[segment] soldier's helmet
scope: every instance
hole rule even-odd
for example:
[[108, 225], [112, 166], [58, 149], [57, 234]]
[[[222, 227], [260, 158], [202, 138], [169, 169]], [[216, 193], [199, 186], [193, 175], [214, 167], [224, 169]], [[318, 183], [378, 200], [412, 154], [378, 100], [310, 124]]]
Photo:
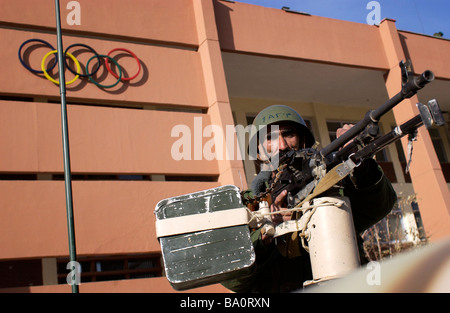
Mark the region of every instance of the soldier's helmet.
[[264, 109], [256, 116], [254, 120], [250, 131], [249, 140], [249, 145], [257, 145], [257, 134], [263, 130], [267, 133], [267, 127], [273, 124], [277, 124], [281, 122], [292, 122], [296, 126], [300, 134], [305, 134], [305, 147], [310, 148], [314, 145], [315, 139], [312, 133], [306, 125], [306, 124], [302, 117], [293, 109], [285, 105], [281, 105], [277, 104], [268, 107]]

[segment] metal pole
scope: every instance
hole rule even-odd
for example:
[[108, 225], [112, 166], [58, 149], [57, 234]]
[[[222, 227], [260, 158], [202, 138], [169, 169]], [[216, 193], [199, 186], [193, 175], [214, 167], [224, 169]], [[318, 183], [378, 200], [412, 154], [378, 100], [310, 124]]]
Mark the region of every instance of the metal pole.
[[[67, 220], [69, 243], [70, 262], [76, 261], [76, 250], [74, 226], [73, 206], [72, 195], [71, 171], [70, 166], [70, 159], [67, 116], [65, 74], [64, 66], [65, 62], [63, 54], [63, 49], [61, 29], [60, 12], [59, 0], [55, 0], [56, 29], [57, 31], [57, 52], [59, 71], [59, 81], [61, 101], [62, 140], [63, 142], [64, 169], [65, 187]], [[72, 293], [78, 293], [78, 282], [73, 282], [72, 287]], [[75, 268], [73, 269], [77, 270], [79, 269]]]

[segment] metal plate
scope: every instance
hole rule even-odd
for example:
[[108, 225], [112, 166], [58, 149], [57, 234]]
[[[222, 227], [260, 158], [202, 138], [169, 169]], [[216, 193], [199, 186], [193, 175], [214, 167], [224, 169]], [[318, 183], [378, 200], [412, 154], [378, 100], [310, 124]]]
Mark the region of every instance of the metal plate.
[[[238, 225], [222, 228], [205, 230], [159, 238], [163, 257], [166, 276], [173, 287], [177, 290], [183, 290], [215, 283], [236, 277], [240, 271], [251, 266], [255, 260], [255, 255], [248, 225]], [[225, 186], [163, 200], [158, 203], [155, 209], [156, 220], [191, 215], [234, 209], [243, 207], [239, 191], [237, 187], [230, 185]]]

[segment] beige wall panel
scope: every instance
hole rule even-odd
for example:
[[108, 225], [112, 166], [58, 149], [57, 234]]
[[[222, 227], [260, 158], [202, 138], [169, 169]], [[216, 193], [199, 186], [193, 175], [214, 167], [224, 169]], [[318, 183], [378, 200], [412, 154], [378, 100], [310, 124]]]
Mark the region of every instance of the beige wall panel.
[[[73, 203], [77, 255], [139, 253], [159, 251], [160, 247], [156, 238], [154, 210], [157, 203], [162, 199], [216, 187], [218, 183], [194, 182], [187, 183], [179, 182], [100, 181], [73, 181]], [[0, 181], [0, 259], [57, 256], [64, 256], [69, 254], [65, 201], [64, 181]]]
[[[82, 283], [79, 287], [80, 293], [168, 293], [179, 292], [172, 288], [166, 277], [157, 277], [153, 278], [146, 278], [127, 280], [121, 280], [98, 282]], [[26, 287], [10, 288], [0, 289], [0, 293], [71, 293], [71, 286], [64, 284], [59, 285], [35, 286]], [[181, 292], [188, 293], [224, 293], [231, 292], [220, 284], [215, 284], [207, 286], [191, 289]]]
[[[197, 36], [191, 0], [178, 0], [174, 1], [160, 0], [133, 0], [129, 1], [117, 0], [100, 1], [84, 0], [77, 1], [80, 5], [79, 9], [80, 25], [69, 25], [68, 20], [73, 19], [72, 15], [76, 12], [74, 7], [67, 8], [68, 0], [61, 0], [60, 5], [61, 26], [63, 30], [86, 33], [103, 34], [107, 36], [126, 37], [147, 40], [152, 40], [190, 45], [197, 45]], [[51, 28], [56, 28], [55, 8], [54, 1], [39, 1], [19, 0], [15, 1], [5, 0], [0, 0], [0, 22], [17, 25]]]
[[448, 65], [448, 57], [450, 54], [450, 41], [447, 39], [437, 39], [439, 38], [404, 32], [399, 32], [400, 43], [402, 43], [405, 57], [412, 60], [414, 70], [417, 74], [421, 74], [423, 71], [431, 69], [438, 78], [450, 79], [450, 68]]
[[228, 3], [221, 1], [216, 1], [215, 6], [219, 37], [222, 49], [229, 51], [239, 51], [243, 52], [296, 58], [374, 68], [387, 68], [387, 62], [380, 38], [378, 27], [315, 16], [310, 16], [288, 13], [279, 9], [273, 9], [241, 3]]
[[[115, 48], [124, 48], [133, 52], [139, 59], [142, 66], [139, 75], [133, 80], [126, 82], [121, 82], [111, 88], [100, 88], [86, 78], [80, 78], [71, 84], [67, 85], [67, 98], [82, 101], [93, 99], [100, 101], [118, 102], [123, 101], [143, 103], [186, 106], [199, 108], [207, 107], [203, 75], [199, 56], [195, 51], [143, 44], [69, 36], [63, 36], [63, 44], [65, 49], [70, 45], [77, 43], [89, 45], [99, 53], [105, 55]], [[0, 93], [55, 98], [59, 97], [59, 86], [45, 78], [44, 74], [34, 74], [21, 65], [18, 56], [18, 50], [24, 41], [35, 38], [47, 41], [56, 49], [56, 35], [47, 33], [12, 29], [0, 26], [0, 35], [3, 47], [0, 51], [0, 56], [3, 61], [3, 72], [11, 75], [0, 75]], [[23, 47], [21, 55], [26, 64], [37, 70], [41, 70], [41, 62], [46, 53], [52, 51], [39, 43], [31, 42]], [[111, 53], [125, 71], [124, 77], [132, 77], [138, 72], [138, 64], [128, 53], [119, 51]], [[104, 85], [112, 85], [118, 80], [106, 70], [105, 66], [101, 66], [97, 74], [96, 81]], [[93, 54], [83, 47], [75, 47], [68, 51], [76, 55], [83, 69]], [[59, 80], [57, 66], [50, 73], [54, 79]], [[75, 76], [66, 69], [66, 82], [71, 81]], [[94, 59], [89, 63], [91, 73], [98, 60]], [[54, 56], [49, 56], [47, 61], [51, 61]], [[77, 68], [72, 64], [73, 70]]]
[[[203, 138], [201, 132], [194, 133], [194, 124], [195, 118], [202, 121], [203, 128], [211, 123], [209, 117], [201, 114], [86, 106], [80, 105], [68, 105], [69, 140], [71, 157], [72, 171], [78, 173], [120, 173], [182, 175], [218, 175], [217, 160], [206, 161], [202, 155], [202, 160], [194, 160], [194, 139], [203, 144], [211, 138]], [[63, 172], [62, 136], [61, 129], [60, 104], [29, 102], [0, 101], [0, 172], [19, 172], [52, 173]], [[191, 148], [191, 160], [176, 160], [172, 154], [172, 147], [183, 135], [172, 135], [172, 129], [178, 125], [182, 125], [191, 132], [186, 145]]]

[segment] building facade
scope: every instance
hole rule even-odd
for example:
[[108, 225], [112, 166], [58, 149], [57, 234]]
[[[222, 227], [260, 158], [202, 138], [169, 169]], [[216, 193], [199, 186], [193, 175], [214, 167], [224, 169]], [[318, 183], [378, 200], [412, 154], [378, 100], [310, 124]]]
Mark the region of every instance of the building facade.
[[[450, 51], [449, 40], [397, 30], [394, 20], [384, 19], [378, 27], [222, 0], [80, 1], [61, 0], [63, 43], [80, 63], [81, 73], [99, 71], [90, 78], [78, 77], [66, 70], [68, 116], [76, 245], [82, 271], [80, 292], [174, 292], [162, 271], [160, 246], [156, 237], [154, 210], [158, 200], [228, 184], [247, 189], [256, 173], [253, 161], [237, 155], [237, 135], [226, 130], [248, 125], [259, 111], [272, 104], [285, 104], [295, 108], [307, 121], [323, 147], [332, 140], [335, 129], [341, 124], [360, 120], [368, 110], [374, 109], [399, 92], [401, 87], [400, 60], [410, 60], [415, 74], [431, 69], [437, 78], [416, 96], [404, 101], [379, 121], [383, 133], [418, 114], [416, 103], [436, 98], [444, 112], [450, 111], [450, 67], [446, 61]], [[52, 55], [48, 53], [56, 47], [55, 10], [51, 2], [1, 0], [0, 31], [3, 70], [0, 79], [0, 245], [0, 291], [37, 292], [71, 292], [66, 282], [68, 254], [59, 86], [46, 77], [57, 79], [57, 69], [50, 70]], [[378, 159], [400, 196], [414, 195], [428, 241], [437, 241], [450, 235], [449, 159], [450, 155], [449, 126], [431, 130], [421, 127], [414, 145], [410, 174], [404, 175], [406, 139], [399, 145], [391, 145]], [[113, 58], [110, 68], [95, 65], [95, 53]], [[225, 292], [220, 284], [190, 290], [196, 292]], [[77, 63], [70, 57], [66, 66], [76, 70]], [[231, 139], [235, 148], [231, 155], [226, 153]], [[49, 74], [38, 73], [43, 67]]]

